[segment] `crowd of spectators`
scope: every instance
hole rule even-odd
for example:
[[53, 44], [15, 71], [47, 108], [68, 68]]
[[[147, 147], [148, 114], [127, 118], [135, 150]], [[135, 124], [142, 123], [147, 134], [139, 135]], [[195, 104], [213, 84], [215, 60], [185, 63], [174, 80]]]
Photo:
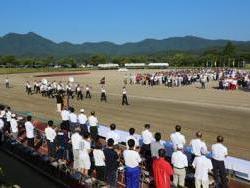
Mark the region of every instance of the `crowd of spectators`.
[[[194, 170], [195, 188], [208, 188], [210, 183], [210, 174], [214, 177], [215, 185], [223, 188], [227, 186], [227, 181], [224, 161], [228, 153], [227, 149], [223, 144], [224, 138], [220, 134], [216, 139], [216, 143], [211, 146], [211, 156], [208, 155], [208, 149], [206, 144], [202, 137], [202, 132], [196, 131], [196, 138], [192, 139], [189, 144], [181, 131], [182, 127], [179, 125], [175, 125], [175, 131], [169, 135], [172, 143], [172, 149], [173, 153], [169, 156], [162, 140], [162, 135], [160, 132], [152, 133], [150, 124], [145, 124], [144, 129], [139, 136], [135, 134], [136, 131], [134, 127], [129, 127], [126, 143], [121, 143], [119, 133], [115, 124], [110, 124], [110, 131], [106, 133], [106, 138], [99, 137], [98, 126], [98, 118], [93, 110], [88, 117], [82, 108], [78, 115], [72, 107], [70, 108], [65, 108], [60, 112], [62, 121], [61, 126], [55, 126], [52, 120], [48, 121], [44, 133], [46, 139], [49, 157], [53, 160], [71, 167], [85, 176], [95, 177], [104, 182], [110, 187], [117, 187], [118, 177], [118, 172], [124, 172], [125, 179], [124, 184], [129, 188], [139, 188], [141, 183], [145, 181], [141, 178], [145, 172], [148, 172], [149, 176], [154, 178], [148, 182], [158, 188], [166, 188], [171, 186], [180, 187], [184, 187], [187, 182], [187, 168]], [[19, 131], [19, 115], [14, 113], [10, 107], [1, 106], [0, 111], [0, 136], [2, 141], [3, 135], [7, 134], [16, 139], [20, 136]], [[34, 147], [36, 142], [35, 129], [36, 129], [31, 116], [27, 116], [24, 125], [27, 142], [28, 147]], [[192, 158], [189, 160], [183, 148], [188, 145], [191, 146]]]

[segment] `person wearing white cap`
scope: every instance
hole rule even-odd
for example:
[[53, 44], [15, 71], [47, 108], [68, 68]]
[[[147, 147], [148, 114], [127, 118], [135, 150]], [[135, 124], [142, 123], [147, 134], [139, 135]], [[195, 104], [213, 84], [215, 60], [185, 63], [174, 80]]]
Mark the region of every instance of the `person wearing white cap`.
[[174, 170], [173, 179], [173, 183], [175, 187], [181, 186], [179, 187], [184, 187], [185, 183], [186, 171], [186, 167], [188, 167], [188, 162], [187, 157], [183, 152], [183, 146], [182, 144], [178, 144], [177, 147], [177, 151], [175, 151], [172, 155], [171, 162], [173, 166]]
[[81, 135], [83, 135], [88, 132], [87, 119], [88, 121], [87, 117], [84, 112], [84, 109], [80, 109], [80, 114], [78, 116], [78, 122], [80, 126], [81, 130]]
[[15, 139], [17, 139], [18, 135], [18, 123], [17, 122], [16, 115], [14, 114], [11, 115], [10, 125], [12, 137]]
[[207, 153], [207, 149], [205, 148], [201, 148], [201, 152], [200, 150], [201, 156], [196, 157], [193, 162], [192, 165], [195, 169], [195, 176], [194, 174], [195, 180], [195, 187], [198, 188], [209, 188], [209, 180], [208, 173], [212, 171], [213, 168], [211, 160], [209, 159], [205, 156]]

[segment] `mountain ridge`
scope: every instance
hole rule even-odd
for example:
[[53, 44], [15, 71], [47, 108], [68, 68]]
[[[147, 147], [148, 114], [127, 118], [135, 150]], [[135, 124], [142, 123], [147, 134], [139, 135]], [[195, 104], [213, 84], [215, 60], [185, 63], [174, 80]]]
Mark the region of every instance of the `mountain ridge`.
[[193, 36], [188, 35], [183, 37], [171, 37], [163, 39], [155, 39], [149, 38], [136, 42], [127, 42], [122, 44], [118, 44], [111, 42], [107, 41], [95, 42], [85, 42], [80, 44], [76, 44], [66, 41], [57, 43], [33, 32], [29, 32], [25, 34], [13, 33], [9, 33], [1, 37], [0, 38], [0, 55], [31, 56], [29, 55], [36, 56], [50, 55], [55, 56], [66, 56], [78, 54], [95, 54], [99, 53], [107, 55], [122, 55], [145, 54], [154, 53], [168, 51], [182, 51], [186, 52], [191, 51], [197, 52], [205, 49], [218, 48], [224, 47], [226, 43], [230, 41], [238, 47], [250, 48], [250, 41], [241, 41], [222, 39], [209, 39]]

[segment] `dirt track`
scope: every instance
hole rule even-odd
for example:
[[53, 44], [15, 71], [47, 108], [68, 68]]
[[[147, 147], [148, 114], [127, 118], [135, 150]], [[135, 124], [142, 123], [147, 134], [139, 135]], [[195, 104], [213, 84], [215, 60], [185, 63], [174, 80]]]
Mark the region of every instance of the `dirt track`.
[[[204, 133], [204, 138], [208, 144], [214, 143], [215, 139], [218, 134], [222, 134], [225, 138], [225, 144], [228, 146], [230, 155], [245, 158], [250, 160], [250, 145], [249, 140], [250, 136], [250, 92], [236, 91], [221, 91], [211, 88], [218, 84], [214, 82], [209, 82], [209, 88], [204, 90], [199, 89], [199, 84], [190, 87], [174, 88], [167, 88], [163, 86], [152, 87], [146, 87], [135, 85], [127, 87], [130, 106], [121, 106], [121, 95], [122, 81], [125, 73], [114, 71], [91, 71], [91, 74], [81, 75], [74, 76], [75, 81], [85, 85], [89, 83], [92, 87], [93, 97], [91, 100], [85, 100], [81, 102], [74, 100], [70, 102], [78, 110], [83, 107], [88, 114], [91, 110], [95, 110], [101, 123], [108, 124], [115, 122], [120, 129], [128, 130], [131, 127], [135, 127], [139, 134], [145, 123], [151, 123], [153, 131], [159, 131], [163, 133], [164, 138], [168, 139], [176, 124], [180, 124], [183, 128], [183, 133], [187, 136], [188, 143], [198, 129]], [[28, 80], [32, 81], [36, 79], [33, 74], [21, 74], [9, 76], [12, 88], [7, 91], [2, 83], [0, 89], [0, 101], [10, 105], [18, 111], [31, 111], [36, 115], [47, 118], [59, 119], [59, 115], [56, 112], [55, 100], [44, 98], [39, 95], [33, 95], [29, 97], [25, 94], [24, 89], [25, 81]], [[100, 87], [98, 83], [103, 76], [105, 76], [107, 84], [106, 88], [108, 97], [108, 104], [99, 102], [100, 94]], [[48, 78], [48, 80], [57, 80], [68, 81], [68, 76]], [[0, 79], [3, 84], [4, 75], [0, 75]], [[146, 70], [136, 70], [136, 72], [141, 72]]]

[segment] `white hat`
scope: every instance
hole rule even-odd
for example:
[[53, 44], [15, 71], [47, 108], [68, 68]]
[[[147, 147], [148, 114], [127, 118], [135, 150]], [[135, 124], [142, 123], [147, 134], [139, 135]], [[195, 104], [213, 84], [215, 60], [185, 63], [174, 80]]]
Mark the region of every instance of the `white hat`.
[[12, 113], [11, 116], [13, 118], [17, 117], [15, 116], [17, 115]]
[[183, 149], [183, 145], [181, 144], [177, 144], [177, 149], [181, 149], [179, 150]]
[[80, 109], [80, 112], [83, 113], [84, 113], [84, 109]]

